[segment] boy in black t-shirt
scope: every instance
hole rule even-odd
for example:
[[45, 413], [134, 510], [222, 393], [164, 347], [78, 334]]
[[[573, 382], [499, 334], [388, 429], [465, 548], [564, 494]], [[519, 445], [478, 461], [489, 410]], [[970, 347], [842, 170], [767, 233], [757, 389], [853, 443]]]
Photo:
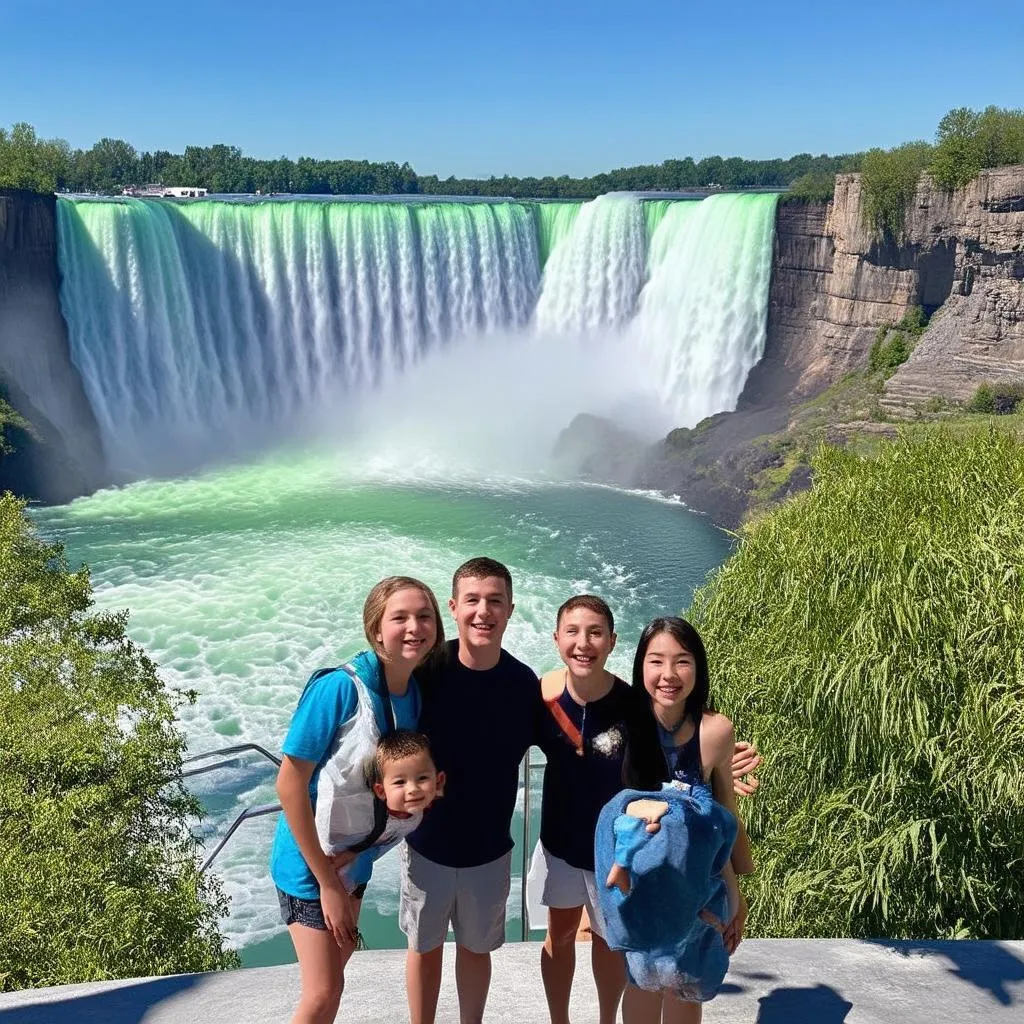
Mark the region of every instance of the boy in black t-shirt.
[[402, 849], [400, 925], [408, 938], [407, 977], [410, 1017], [413, 1024], [433, 1024], [440, 987], [444, 940], [450, 923], [455, 933], [458, 996], [462, 1021], [481, 1021], [490, 983], [490, 953], [504, 942], [506, 903], [510, 886], [512, 840], [509, 827], [517, 798], [520, 762], [534, 739], [543, 708], [536, 674], [500, 646], [513, 607], [511, 574], [503, 564], [487, 558], [474, 558], [456, 570], [449, 607], [457, 623], [458, 639], [448, 644], [441, 664], [431, 672], [416, 674], [424, 701], [419, 726], [429, 737], [438, 769], [447, 773], [445, 794]]

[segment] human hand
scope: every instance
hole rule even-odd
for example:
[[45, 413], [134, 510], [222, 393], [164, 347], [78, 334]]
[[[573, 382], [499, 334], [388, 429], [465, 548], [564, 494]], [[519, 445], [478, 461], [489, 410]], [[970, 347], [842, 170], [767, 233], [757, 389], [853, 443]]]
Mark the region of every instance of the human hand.
[[743, 893], [739, 891], [738, 907], [733, 917], [722, 933], [726, 949], [730, 956], [735, 952], [742, 940], [745, 926], [748, 915], [748, 909]]
[[744, 741], [738, 741], [735, 746], [732, 762], [733, 788], [737, 795], [744, 796], [751, 796], [760, 784], [756, 776], [750, 774], [760, 766], [762, 759], [755, 745]]
[[358, 855], [355, 851], [349, 850], [344, 850], [327, 857], [329, 861], [336, 872], [340, 872], [346, 867], [357, 859]]
[[631, 889], [631, 881], [628, 869], [614, 862], [605, 883], [607, 888], [617, 887], [624, 895], [628, 895]]
[[357, 941], [358, 933], [354, 902], [339, 881], [337, 885], [321, 886], [320, 898], [323, 914], [327, 928], [341, 949], [346, 950], [354, 949]]
[[626, 806], [625, 812], [628, 816], [641, 819], [647, 822], [646, 831], [653, 834], [660, 830], [660, 819], [669, 811], [669, 804], [664, 801], [645, 798], [632, 801]]

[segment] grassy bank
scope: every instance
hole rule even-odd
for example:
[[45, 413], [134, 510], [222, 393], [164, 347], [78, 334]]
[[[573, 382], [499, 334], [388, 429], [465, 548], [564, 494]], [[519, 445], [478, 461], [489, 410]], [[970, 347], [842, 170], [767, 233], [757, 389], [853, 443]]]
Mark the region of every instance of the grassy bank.
[[[738, 552], [697, 596], [691, 613], [705, 637], [713, 672], [711, 690], [743, 736], [753, 735], [767, 755], [766, 785], [746, 807], [760, 869], [750, 882], [751, 934], [760, 936], [1021, 937], [1024, 927], [1024, 708], [1024, 451], [1018, 417], [972, 418], [960, 415], [945, 423], [905, 427], [895, 439], [859, 431], [849, 448], [821, 447], [809, 459], [815, 486], [747, 524]], [[858, 409], [871, 393], [864, 378], [849, 378], [802, 410], [803, 440], [829, 428], [835, 408]]]

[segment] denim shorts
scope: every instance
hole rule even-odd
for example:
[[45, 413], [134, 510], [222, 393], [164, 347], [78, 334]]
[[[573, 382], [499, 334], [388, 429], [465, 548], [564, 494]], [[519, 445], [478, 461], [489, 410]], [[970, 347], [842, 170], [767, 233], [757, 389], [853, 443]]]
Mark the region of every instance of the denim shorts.
[[[293, 896], [277, 888], [277, 892], [282, 919], [286, 926], [297, 924], [318, 930], [327, 930], [320, 899], [304, 899]], [[355, 899], [362, 899], [366, 888], [365, 883], [357, 887], [352, 894]]]

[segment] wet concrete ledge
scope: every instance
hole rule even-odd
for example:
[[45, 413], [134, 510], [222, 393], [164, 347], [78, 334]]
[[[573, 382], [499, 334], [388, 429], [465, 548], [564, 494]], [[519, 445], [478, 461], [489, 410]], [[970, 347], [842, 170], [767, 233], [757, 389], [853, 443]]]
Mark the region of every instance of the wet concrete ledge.
[[[870, 942], [851, 940], [749, 940], [738, 951], [721, 995], [704, 1010], [706, 1024], [936, 1024], [947, 1021], [959, 1024], [1020, 1024], [1024, 1019], [1024, 942]], [[288, 1021], [298, 995], [298, 969], [292, 965], [220, 973], [57, 987], [0, 995], [0, 1024], [205, 1024], [211, 1022], [274, 1024]], [[388, 1024], [407, 1020], [404, 992], [404, 952], [391, 950], [357, 953], [348, 972], [346, 990], [338, 1020], [350, 1024]], [[540, 944], [510, 944], [495, 954], [494, 975], [486, 1020], [495, 1024], [544, 1024], [548, 1021], [539, 971]], [[577, 945], [577, 977], [573, 1001], [573, 1024], [590, 1024], [598, 1020], [587, 945]], [[454, 949], [446, 949], [445, 974], [438, 1016], [440, 1024], [458, 1021], [454, 981]]]

